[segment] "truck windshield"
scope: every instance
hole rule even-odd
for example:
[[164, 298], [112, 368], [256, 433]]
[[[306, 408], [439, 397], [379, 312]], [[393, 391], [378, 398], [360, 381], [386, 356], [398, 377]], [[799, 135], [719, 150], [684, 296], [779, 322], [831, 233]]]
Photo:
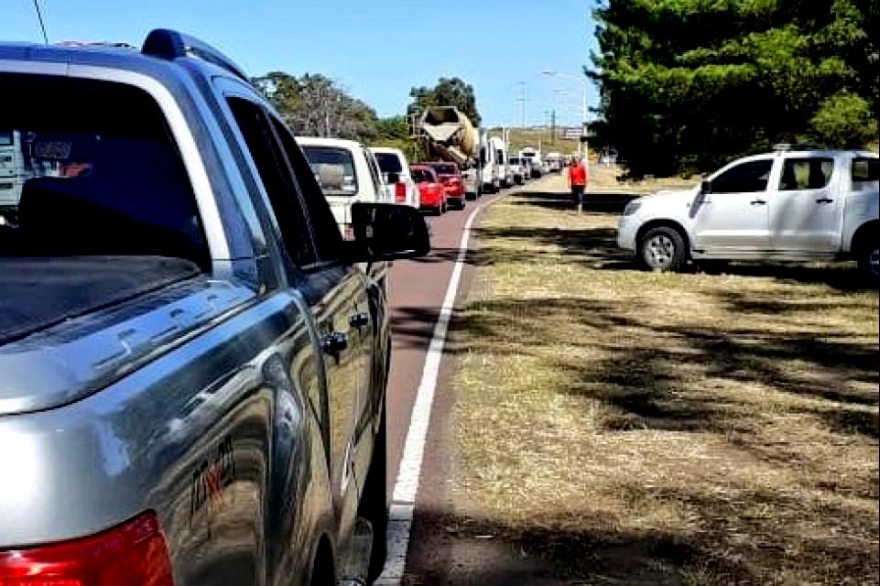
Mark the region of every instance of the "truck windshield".
[[335, 147], [308, 145], [302, 145], [302, 149], [317, 180], [325, 195], [338, 196], [355, 196], [358, 191], [358, 185], [352, 153], [347, 149]]
[[12, 257], [129, 256], [171, 257], [192, 261], [204, 268], [209, 264], [209, 254], [190, 181], [160, 108], [148, 93], [124, 84], [48, 76], [0, 74], [0, 94], [5, 102], [0, 115], [0, 259]]
[[399, 156], [393, 153], [379, 152], [374, 153], [381, 170], [385, 174], [393, 173], [400, 174], [403, 170], [402, 163]]

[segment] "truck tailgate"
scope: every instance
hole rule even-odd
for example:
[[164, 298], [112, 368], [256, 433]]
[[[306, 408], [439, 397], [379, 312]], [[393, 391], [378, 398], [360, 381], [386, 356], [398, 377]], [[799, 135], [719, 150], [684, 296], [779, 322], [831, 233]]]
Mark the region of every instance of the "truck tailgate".
[[100, 257], [0, 258], [0, 345], [25, 336], [60, 322], [137, 296], [199, 274], [199, 268], [189, 261], [160, 257]]

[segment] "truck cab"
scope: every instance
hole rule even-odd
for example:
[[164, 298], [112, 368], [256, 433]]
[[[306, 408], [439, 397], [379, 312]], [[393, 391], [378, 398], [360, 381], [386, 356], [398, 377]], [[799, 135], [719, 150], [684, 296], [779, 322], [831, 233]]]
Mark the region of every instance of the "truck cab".
[[346, 240], [353, 240], [353, 229], [351, 207], [356, 202], [387, 203], [394, 203], [394, 198], [373, 152], [357, 141], [329, 138], [305, 137], [299, 136], [296, 141], [302, 148], [316, 179], [319, 183], [330, 205], [340, 230]]
[[411, 207], [362, 202], [351, 206], [354, 239], [346, 243], [296, 138], [242, 70], [218, 50], [188, 35], [162, 29], [151, 32], [140, 50], [127, 47], [0, 44], [0, 93], [5, 101], [0, 124], [21, 159], [24, 180], [13, 211], [18, 219], [0, 224], [0, 570], [0, 584], [39, 584], [195, 586], [363, 583], [378, 576], [383, 566], [388, 512], [385, 485], [385, 390], [391, 347], [385, 293], [356, 265], [419, 256], [430, 246], [423, 217]]
[[618, 245], [634, 252], [645, 266], [657, 270], [675, 270], [688, 260], [831, 260], [839, 258], [855, 259], [866, 276], [876, 281], [878, 268], [878, 159], [877, 154], [855, 151], [795, 150], [780, 148], [777, 152], [738, 159], [710, 176], [700, 185], [688, 190], [663, 192], [631, 202], [619, 221]]

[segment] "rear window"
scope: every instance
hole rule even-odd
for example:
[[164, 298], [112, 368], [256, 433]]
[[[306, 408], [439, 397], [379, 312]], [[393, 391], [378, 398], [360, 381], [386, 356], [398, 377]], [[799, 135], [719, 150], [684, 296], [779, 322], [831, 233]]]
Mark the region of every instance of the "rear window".
[[779, 187], [779, 191], [792, 191], [821, 189], [828, 186], [833, 175], [834, 167], [834, 160], [829, 158], [789, 158], [784, 161]]
[[46, 76], [0, 74], [0, 95], [4, 96], [0, 117], [0, 195], [0, 257], [67, 256], [159, 256], [191, 260], [205, 268], [210, 260], [190, 181], [160, 108], [146, 92], [123, 84]]
[[880, 178], [880, 159], [874, 158], [857, 158], [852, 161], [851, 172], [853, 182], [877, 182]]
[[437, 173], [441, 175], [455, 175], [459, 174], [458, 166], [451, 164], [432, 164], [431, 166], [435, 171]]
[[307, 145], [302, 148], [317, 181], [325, 195], [342, 196], [354, 196], [359, 191], [352, 153], [347, 149], [331, 147]]
[[429, 183], [434, 181], [434, 177], [428, 170], [415, 168], [411, 170], [413, 180], [417, 183], [429, 182]]
[[402, 163], [399, 156], [393, 153], [379, 152], [374, 153], [374, 154], [381, 170], [384, 174], [395, 173], [399, 174], [402, 173], [403, 169]]

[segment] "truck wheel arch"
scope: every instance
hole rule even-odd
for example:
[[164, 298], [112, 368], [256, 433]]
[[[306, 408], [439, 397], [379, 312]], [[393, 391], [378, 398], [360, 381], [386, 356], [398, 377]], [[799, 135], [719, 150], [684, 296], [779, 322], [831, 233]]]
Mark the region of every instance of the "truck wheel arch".
[[652, 229], [660, 227], [666, 227], [671, 228], [679, 232], [685, 243], [686, 252], [688, 259], [691, 255], [692, 247], [692, 240], [690, 234], [681, 223], [671, 219], [655, 219], [647, 222], [640, 226], [637, 232], [635, 240], [636, 250], [639, 251], [643, 237]]
[[335, 584], [337, 579], [335, 558], [333, 546], [328, 536], [323, 535], [320, 539], [312, 561], [312, 566], [309, 575], [309, 582], [310, 586], [314, 586], [326, 584]]
[[880, 220], [870, 220], [859, 227], [854, 233], [849, 245], [848, 253], [853, 257], [857, 256], [862, 247], [865, 243], [869, 241], [872, 236], [876, 237], [880, 228]]

